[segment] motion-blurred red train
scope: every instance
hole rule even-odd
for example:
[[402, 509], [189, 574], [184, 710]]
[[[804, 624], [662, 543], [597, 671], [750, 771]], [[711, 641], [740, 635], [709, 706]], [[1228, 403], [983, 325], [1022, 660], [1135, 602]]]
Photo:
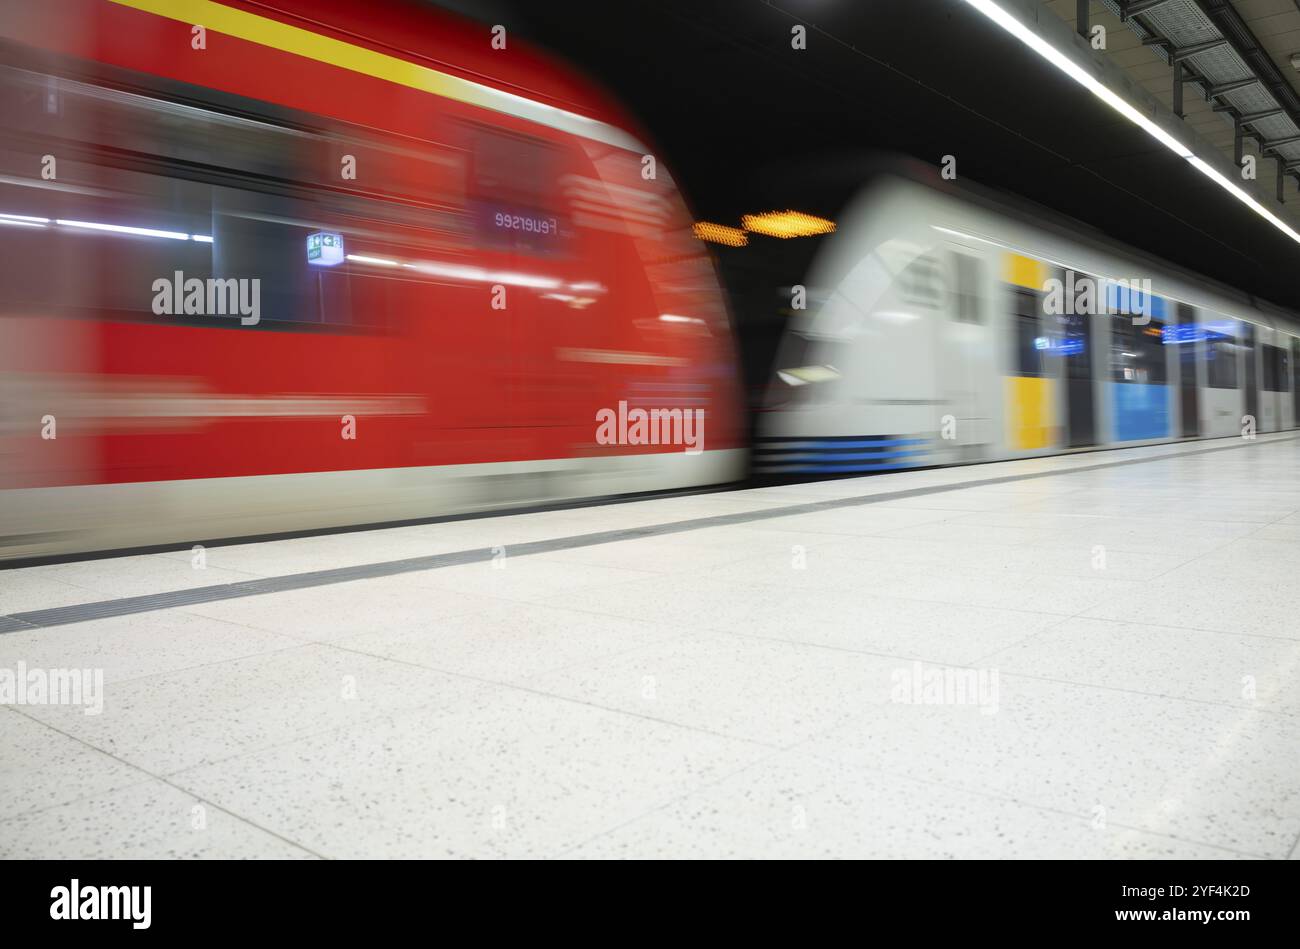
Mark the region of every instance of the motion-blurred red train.
[[[429, 517], [460, 512], [727, 482], [744, 474], [743, 421], [734, 340], [717, 277], [669, 175], [619, 111], [581, 80], [502, 34], [406, 3], [329, 0], [62, 0], [58, 3], [0, 2], [0, 560]], [[664, 438], [598, 438], [598, 415], [658, 411]], [[700, 418], [695, 451], [680, 443], [675, 418]]]

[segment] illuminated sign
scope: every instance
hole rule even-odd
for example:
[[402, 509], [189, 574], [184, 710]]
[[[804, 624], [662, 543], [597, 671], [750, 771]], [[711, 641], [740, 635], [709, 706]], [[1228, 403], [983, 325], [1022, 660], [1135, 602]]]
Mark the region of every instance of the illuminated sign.
[[568, 235], [562, 219], [546, 210], [507, 205], [498, 203], [480, 202], [473, 207], [477, 234], [488, 246], [536, 255], [551, 255], [562, 251], [567, 241]]
[[1213, 323], [1204, 325], [1190, 324], [1181, 324], [1162, 327], [1162, 342], [1166, 345], [1175, 345], [1187, 343], [1193, 343], [1203, 340], [1232, 339], [1230, 326], [1223, 323]]
[[692, 233], [697, 239], [734, 247], [746, 246], [748, 242], [748, 237], [744, 230], [710, 222], [702, 222], [692, 224]]
[[507, 231], [517, 231], [522, 233], [546, 236], [558, 236], [559, 230], [557, 219], [552, 217], [496, 211], [492, 218], [493, 223], [496, 228]]
[[792, 210], [785, 210], [742, 216], [742, 225], [746, 230], [768, 236], [784, 239], [830, 233], [835, 231], [835, 225], [832, 221], [812, 215]]
[[1042, 336], [1034, 338], [1034, 350], [1049, 352], [1059, 356], [1067, 356], [1078, 355], [1084, 351], [1084, 341], [1081, 337], [1075, 336], [1064, 338]]
[[344, 259], [344, 248], [342, 234], [326, 232], [316, 232], [307, 237], [307, 259], [309, 264], [327, 266], [331, 266], [341, 263]]

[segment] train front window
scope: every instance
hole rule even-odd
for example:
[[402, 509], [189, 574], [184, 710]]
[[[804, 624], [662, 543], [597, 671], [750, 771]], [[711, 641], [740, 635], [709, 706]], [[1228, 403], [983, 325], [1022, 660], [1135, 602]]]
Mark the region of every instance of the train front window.
[[897, 281], [900, 297], [907, 303], [930, 309], [940, 309], [942, 302], [944, 289], [942, 276], [937, 259], [928, 256], [920, 255], [908, 262], [898, 274]]

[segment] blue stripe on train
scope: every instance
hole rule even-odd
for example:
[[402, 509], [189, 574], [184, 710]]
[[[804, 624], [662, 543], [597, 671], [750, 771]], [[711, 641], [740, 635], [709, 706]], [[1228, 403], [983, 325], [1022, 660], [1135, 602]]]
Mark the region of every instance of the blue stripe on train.
[[924, 438], [903, 438], [895, 436], [862, 436], [824, 437], [817, 438], [768, 438], [760, 440], [755, 446], [759, 469], [773, 473], [854, 473], [904, 469], [918, 466], [923, 462], [909, 460], [929, 453], [927, 448], [908, 450], [915, 446], [926, 446], [929, 440]]
[[760, 450], [805, 449], [831, 450], [843, 448], [876, 448], [906, 446], [926, 444], [927, 439], [873, 439], [851, 440], [806, 440], [766, 439], [760, 441], [757, 446]]
[[858, 453], [835, 453], [798, 451], [787, 453], [783, 450], [779, 453], [763, 452], [764, 459], [776, 464], [808, 460], [820, 460], [824, 461], [837, 460], [869, 460], [878, 461], [893, 458], [900, 458], [927, 454], [923, 451], [889, 451]]
[[785, 473], [850, 473], [871, 471], [902, 470], [919, 467], [915, 464], [903, 463], [886, 463], [884, 464], [852, 465], [820, 464], [784, 465], [763, 465], [763, 471], [776, 474]]

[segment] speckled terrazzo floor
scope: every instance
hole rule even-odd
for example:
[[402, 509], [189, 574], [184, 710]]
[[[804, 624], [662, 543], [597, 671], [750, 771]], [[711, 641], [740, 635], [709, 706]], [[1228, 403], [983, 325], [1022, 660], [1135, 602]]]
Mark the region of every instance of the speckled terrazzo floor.
[[[0, 572], [0, 614], [437, 552], [505, 545], [505, 559], [0, 635], [0, 667], [103, 669], [104, 712], [49, 705], [0, 706], [0, 857], [822, 857], [1298, 857], [1300, 853], [1300, 440], [1264, 438], [1240, 449], [1197, 455], [1167, 446], [215, 548], [198, 571], [186, 551]], [[513, 558], [512, 543], [921, 486], [956, 485], [943, 493]], [[1048, 470], [1053, 476], [962, 489], [964, 481]], [[980, 683], [975, 693], [928, 689], [946, 675]], [[1148, 459], [1142, 465], [1073, 470], [1116, 459]]]

